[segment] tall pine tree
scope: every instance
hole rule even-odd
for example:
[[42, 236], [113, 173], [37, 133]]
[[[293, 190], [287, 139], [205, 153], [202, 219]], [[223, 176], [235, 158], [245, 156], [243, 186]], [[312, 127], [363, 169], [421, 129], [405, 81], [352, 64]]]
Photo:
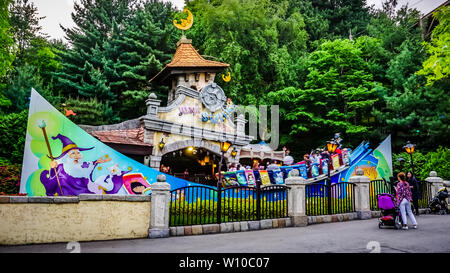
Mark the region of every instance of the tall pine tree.
[[[58, 81], [58, 86], [67, 97], [78, 97], [82, 99], [91, 99], [95, 98], [105, 106], [111, 107], [112, 112], [105, 108], [101, 119], [110, 123], [135, 117], [145, 113], [145, 100], [148, 95], [150, 87], [149, 80], [162, 68], [164, 63], [168, 62], [175, 51], [176, 38], [171, 16], [173, 9], [170, 3], [164, 3], [153, 0], [142, 1], [134, 0], [83, 0], [75, 6], [75, 12], [72, 16], [77, 26], [70, 29], [63, 28], [72, 47], [71, 49], [60, 54], [63, 66], [60, 72], [56, 74]], [[162, 95], [161, 89], [155, 89], [157, 95]]]

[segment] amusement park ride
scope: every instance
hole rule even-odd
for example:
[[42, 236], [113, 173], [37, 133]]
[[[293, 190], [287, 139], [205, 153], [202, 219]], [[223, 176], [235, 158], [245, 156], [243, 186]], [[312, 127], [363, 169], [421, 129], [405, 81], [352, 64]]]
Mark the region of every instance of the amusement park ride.
[[[203, 59], [183, 35], [172, 61], [151, 80], [168, 83], [173, 87], [169, 92], [168, 107], [160, 107], [156, 95], [151, 94], [146, 102], [148, 108], [145, 116], [119, 124], [95, 126], [78, 126], [49, 103], [33, 89], [31, 93], [31, 98], [20, 190], [30, 196], [49, 195], [78, 195], [84, 193], [107, 194], [151, 194], [151, 184], [156, 181], [161, 160], [165, 155], [175, 155], [183, 149], [193, 146], [220, 155], [218, 187], [243, 186], [254, 187], [256, 181], [260, 181], [262, 187], [274, 184], [284, 184], [291, 171], [295, 169], [308, 183], [329, 181], [331, 183], [347, 182], [358, 168], [363, 170], [365, 175], [373, 179], [388, 179], [392, 174], [391, 140], [389, 135], [375, 150], [370, 148], [368, 142], [363, 142], [355, 149], [345, 149], [335, 154], [330, 150], [331, 157], [308, 166], [303, 162], [281, 166], [277, 169], [269, 170], [240, 170], [232, 172], [220, 172], [223, 159], [236, 158], [236, 154], [243, 152], [253, 138], [245, 134], [245, 119], [238, 116], [236, 125], [231, 123], [231, 116], [235, 106], [225, 95], [223, 91], [214, 81], [215, 74], [228, 67], [228, 64]], [[199, 184], [166, 174], [171, 190]], [[150, 155], [152, 161], [143, 164], [132, 159], [118, 148], [128, 147], [140, 155]], [[174, 25], [183, 31], [189, 29], [193, 22], [192, 13], [185, 9], [189, 17], [178, 23], [174, 20]], [[221, 137], [226, 133], [235, 138], [226, 149], [221, 145], [224, 141]], [[191, 135], [186, 135], [182, 128], [187, 128], [193, 132], [201, 132], [200, 141], [196, 141]], [[224, 82], [230, 82], [231, 74], [222, 75]], [[58, 158], [52, 156], [52, 151], [59, 154]]]

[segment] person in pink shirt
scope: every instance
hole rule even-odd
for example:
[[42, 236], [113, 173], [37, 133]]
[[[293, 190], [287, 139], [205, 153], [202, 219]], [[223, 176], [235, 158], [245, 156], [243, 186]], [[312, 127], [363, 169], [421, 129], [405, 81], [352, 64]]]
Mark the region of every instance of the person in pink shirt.
[[406, 181], [406, 177], [405, 173], [401, 172], [397, 175], [399, 181], [396, 187], [396, 204], [400, 210], [403, 222], [403, 226], [402, 229], [407, 230], [408, 228], [406, 215], [407, 213], [411, 221], [415, 230], [417, 227], [417, 223], [413, 213], [411, 209], [412, 195], [409, 183]]

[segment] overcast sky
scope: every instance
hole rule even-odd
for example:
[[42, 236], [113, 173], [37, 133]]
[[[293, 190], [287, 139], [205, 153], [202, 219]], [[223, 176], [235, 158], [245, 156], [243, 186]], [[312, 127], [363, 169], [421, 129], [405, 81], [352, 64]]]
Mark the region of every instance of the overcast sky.
[[[64, 38], [64, 34], [59, 25], [60, 24], [66, 27], [73, 27], [74, 24], [71, 18], [71, 12], [74, 12], [73, 6], [74, 0], [30, 0], [37, 6], [40, 16], [46, 16], [40, 23], [43, 28], [43, 32], [47, 34], [52, 38], [60, 39]], [[447, 0], [398, 0], [400, 6], [409, 2], [409, 7], [416, 8], [424, 14], [428, 13], [435, 8]], [[184, 0], [163, 0], [172, 2], [180, 11], [184, 6]], [[381, 7], [382, 0], [367, 0], [368, 5], [374, 5], [377, 7]]]

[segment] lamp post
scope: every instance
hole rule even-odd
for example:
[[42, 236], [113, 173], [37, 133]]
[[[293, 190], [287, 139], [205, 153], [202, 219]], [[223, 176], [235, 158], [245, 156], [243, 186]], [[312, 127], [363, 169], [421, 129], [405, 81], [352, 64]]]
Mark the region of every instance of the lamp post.
[[162, 138], [159, 144], [158, 143], [158, 147], [160, 148], [161, 151], [163, 149], [165, 145], [164, 138]]
[[236, 157], [237, 153], [237, 150], [234, 148], [231, 153], [232, 156], [235, 157]]
[[331, 157], [333, 153], [334, 153], [338, 146], [338, 143], [334, 140], [332, 140], [327, 142], [327, 149], [329, 153], [328, 164], [327, 183], [327, 188], [328, 208], [328, 214], [332, 214], [331, 209], [331, 165], [332, 167], [331, 161]]
[[227, 152], [231, 145], [231, 143], [226, 141], [221, 141], [220, 143], [221, 157], [218, 170], [219, 174], [217, 185], [217, 193], [218, 191], [217, 202], [218, 206], [217, 207], [218, 211], [217, 212], [217, 221], [220, 225], [221, 221], [221, 193], [222, 181], [223, 177], [221, 171], [224, 154]]
[[403, 147], [408, 154], [410, 154], [411, 164], [412, 174], [415, 175], [414, 168], [413, 158], [413, 154], [415, 150], [415, 146], [416, 146], [415, 144], [411, 144], [411, 142], [409, 141], [407, 141], [407, 144]]

